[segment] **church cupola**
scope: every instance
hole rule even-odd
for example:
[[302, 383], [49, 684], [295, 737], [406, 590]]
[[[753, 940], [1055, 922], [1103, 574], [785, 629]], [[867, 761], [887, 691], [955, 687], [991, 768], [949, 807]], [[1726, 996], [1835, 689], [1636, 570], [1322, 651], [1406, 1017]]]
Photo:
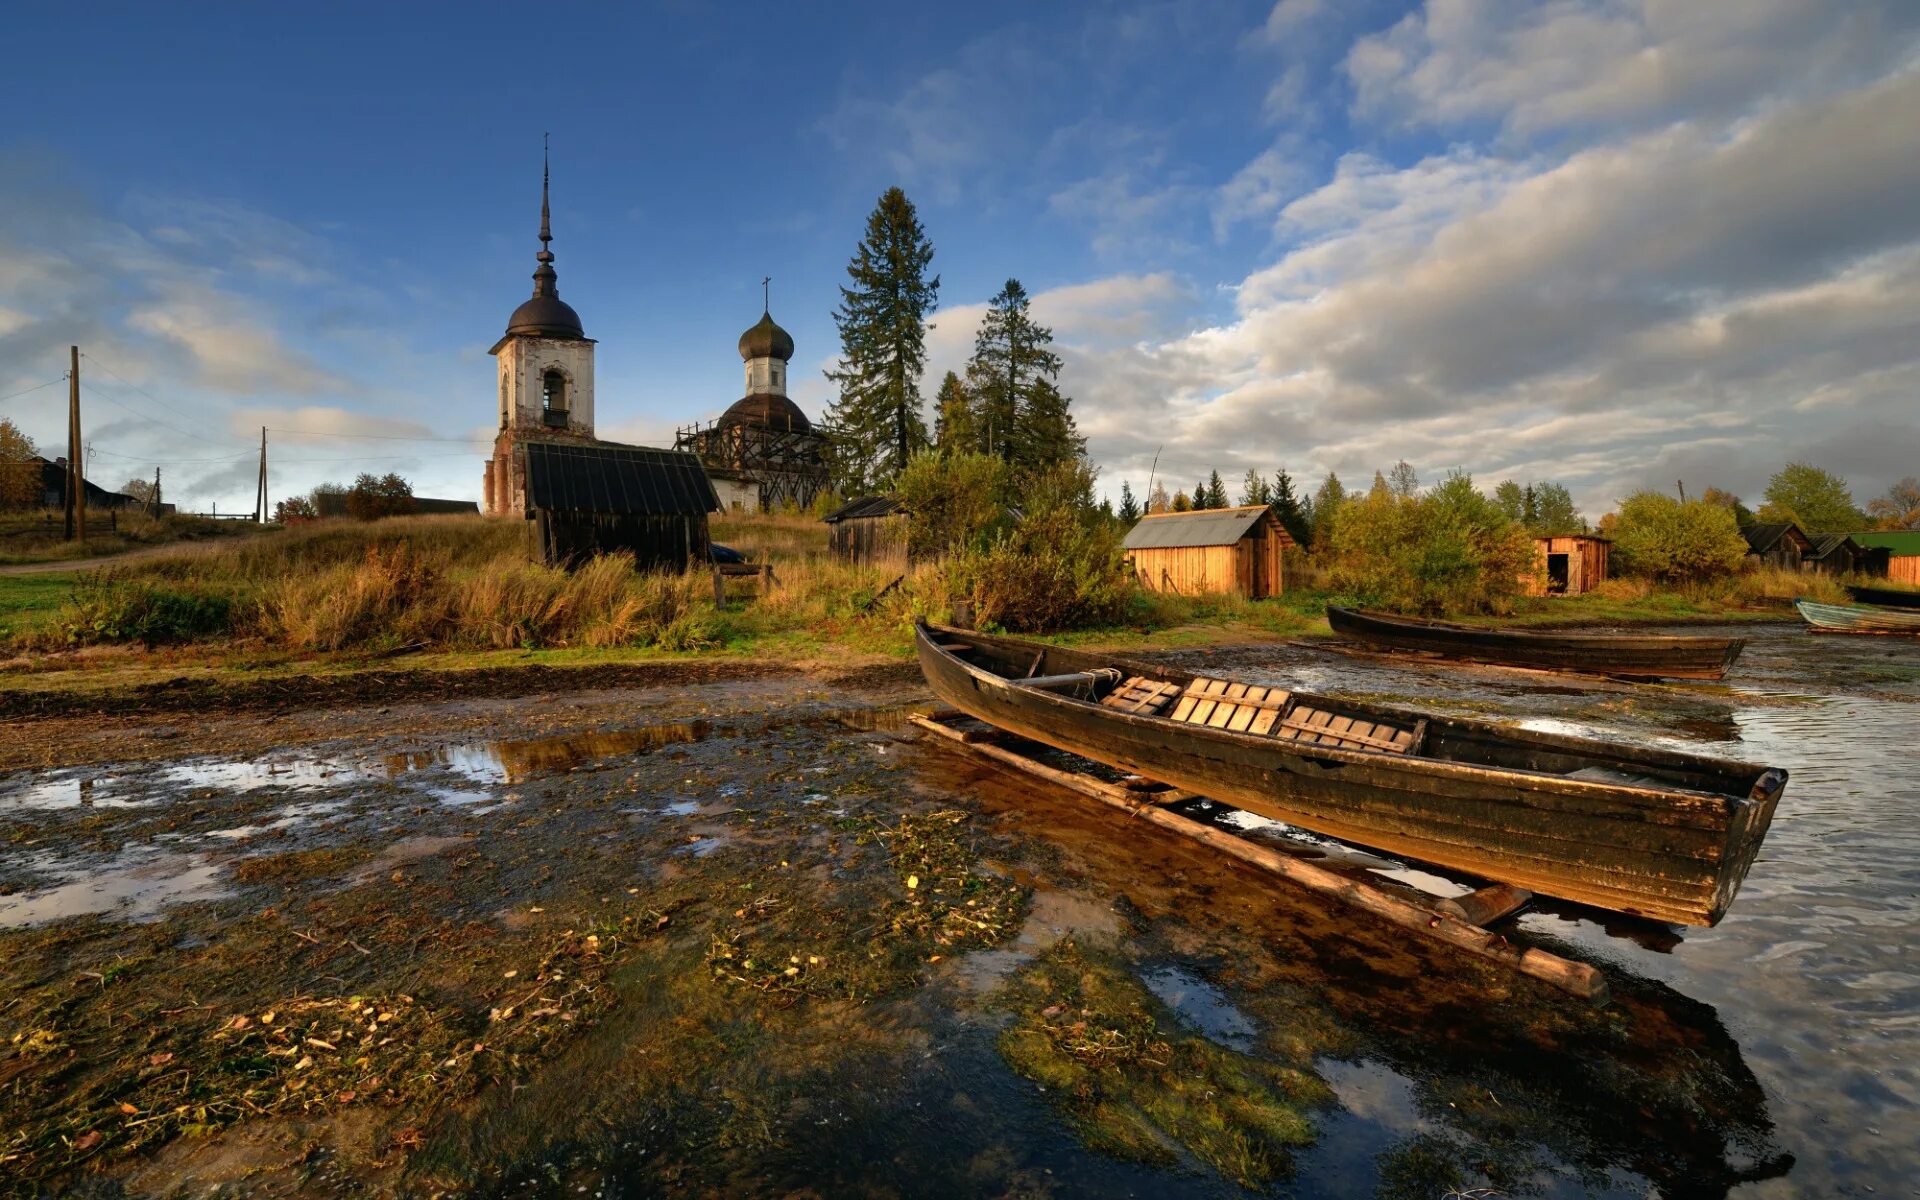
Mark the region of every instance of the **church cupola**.
[[[794, 344], [790, 335], [771, 318], [767, 303], [763, 296], [763, 314], [760, 320], [741, 335], [737, 349], [746, 366], [746, 396], [758, 395], [786, 396], [786, 367], [794, 353]], [[771, 280], [763, 280], [764, 289]]]
[[581, 322], [575, 310], [559, 298], [557, 291], [557, 273], [552, 264], [556, 258], [549, 247], [552, 240], [549, 198], [550, 173], [543, 156], [543, 185], [539, 239], [542, 245], [535, 257], [539, 265], [533, 275], [534, 287], [532, 297], [517, 308], [509, 320], [506, 333], [512, 335], [579, 339], [585, 336]]

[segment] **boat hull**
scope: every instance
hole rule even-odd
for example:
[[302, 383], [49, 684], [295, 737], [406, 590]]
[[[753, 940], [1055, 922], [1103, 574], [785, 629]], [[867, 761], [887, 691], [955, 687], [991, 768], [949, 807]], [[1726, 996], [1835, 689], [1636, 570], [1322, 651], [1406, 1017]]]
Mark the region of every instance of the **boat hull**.
[[1453, 659], [1527, 668], [1638, 678], [1722, 679], [1745, 645], [1745, 639], [1733, 638], [1488, 629], [1329, 607], [1328, 620], [1335, 633], [1398, 649], [1435, 653]]
[[1867, 586], [1849, 585], [1845, 589], [1854, 601], [1861, 604], [1898, 609], [1920, 610], [1920, 591]]
[[[1659, 791], [1408, 756], [1345, 750], [1131, 715], [1014, 683], [938, 647], [935, 631], [923, 626], [917, 639], [920, 664], [931, 690], [945, 703], [1000, 729], [1299, 827], [1395, 855], [1585, 904], [1674, 923], [1712, 926], [1724, 914], [1757, 851], [1785, 782], [1785, 773], [1655, 750], [1647, 755], [1749, 791], [1746, 795]], [[1034, 674], [1082, 671], [1108, 666], [1173, 681], [1183, 677], [1133, 663], [959, 631], [937, 630], [938, 638], [963, 638]], [[1515, 751], [1552, 770], [1614, 761], [1605, 745], [1551, 734], [1526, 734]], [[1511, 741], [1498, 726], [1428, 717], [1428, 738], [1467, 751], [1477, 738]], [[1370, 710], [1404, 720], [1418, 715], [1386, 709]]]
[[1798, 599], [1796, 607], [1806, 621], [1816, 629], [1837, 632], [1864, 634], [1920, 635], [1920, 610], [1831, 605]]

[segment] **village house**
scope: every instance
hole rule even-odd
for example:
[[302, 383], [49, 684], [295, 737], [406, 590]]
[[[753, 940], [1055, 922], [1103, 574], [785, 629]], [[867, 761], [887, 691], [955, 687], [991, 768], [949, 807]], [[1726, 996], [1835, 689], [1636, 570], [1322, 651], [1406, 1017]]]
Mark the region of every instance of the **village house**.
[[829, 513], [823, 520], [829, 527], [829, 549], [835, 558], [852, 565], [905, 570], [909, 564], [908, 515], [904, 504], [896, 497], [877, 496], [857, 499]]

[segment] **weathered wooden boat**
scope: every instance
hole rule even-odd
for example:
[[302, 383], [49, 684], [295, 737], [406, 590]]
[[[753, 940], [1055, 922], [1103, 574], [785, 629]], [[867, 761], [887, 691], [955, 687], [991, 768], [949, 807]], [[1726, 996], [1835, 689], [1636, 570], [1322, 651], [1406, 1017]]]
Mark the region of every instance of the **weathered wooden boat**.
[[1882, 607], [1906, 609], [1920, 609], [1920, 591], [1894, 588], [1850, 585], [1844, 588], [1856, 603]]
[[1724, 915], [1762, 842], [1788, 776], [1784, 770], [1660, 749], [1632, 747], [1231, 682], [1069, 649], [921, 624], [916, 634], [918, 661], [931, 689], [945, 704], [1002, 730], [1295, 826], [1439, 867], [1598, 907], [1680, 924], [1713, 925]]
[[1330, 607], [1327, 620], [1336, 633], [1403, 650], [1433, 653], [1452, 659], [1547, 670], [1568, 671], [1632, 678], [1721, 679], [1745, 646], [1743, 638], [1606, 633], [1486, 628]]
[[1801, 599], [1794, 602], [1806, 622], [1817, 630], [1861, 634], [1920, 635], [1920, 611], [1876, 607], [1831, 605]]

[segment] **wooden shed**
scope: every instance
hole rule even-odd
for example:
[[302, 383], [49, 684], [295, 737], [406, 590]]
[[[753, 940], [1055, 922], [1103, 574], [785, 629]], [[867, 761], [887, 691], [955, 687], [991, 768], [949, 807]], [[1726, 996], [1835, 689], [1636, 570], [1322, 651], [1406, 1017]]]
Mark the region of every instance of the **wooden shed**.
[[697, 456], [685, 452], [597, 443], [527, 441], [520, 447], [525, 456], [527, 518], [533, 521], [542, 558], [550, 564], [570, 565], [597, 554], [631, 551], [639, 569], [685, 570], [690, 564], [705, 564], [709, 557], [708, 514], [718, 508], [718, 500]]
[[1268, 505], [1245, 507], [1145, 515], [1124, 539], [1128, 557], [1143, 588], [1189, 595], [1205, 592], [1231, 592], [1257, 600], [1283, 592], [1283, 550], [1294, 543]]
[[1801, 569], [1813, 547], [1811, 539], [1793, 522], [1757, 522], [1747, 526], [1741, 531], [1749, 546], [1748, 561], [1755, 565], [1792, 570]]
[[1886, 565], [1885, 576], [1890, 582], [1920, 588], [1920, 531], [1861, 532], [1851, 535], [1853, 541], [1861, 547], [1868, 557], [1868, 569], [1878, 575], [1878, 561], [1883, 555]]
[[1826, 534], [1811, 537], [1812, 547], [1802, 561], [1806, 569], [1833, 575], [1864, 573], [1875, 556], [1848, 534]]
[[1529, 581], [1536, 595], [1575, 595], [1587, 592], [1608, 577], [1611, 541], [1603, 537], [1591, 534], [1535, 537], [1537, 574]]
[[856, 499], [822, 518], [829, 527], [829, 547], [834, 556], [852, 565], [880, 567], [904, 571], [909, 564], [908, 515], [904, 504], [894, 496], [875, 496]]

